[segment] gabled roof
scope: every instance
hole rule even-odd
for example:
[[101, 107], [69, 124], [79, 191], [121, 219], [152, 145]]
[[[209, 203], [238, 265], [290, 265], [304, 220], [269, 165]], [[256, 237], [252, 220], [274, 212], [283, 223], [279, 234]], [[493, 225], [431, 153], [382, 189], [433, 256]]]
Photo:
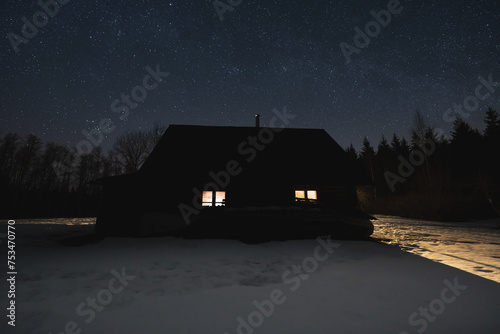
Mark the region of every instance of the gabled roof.
[[[173, 187], [200, 186], [211, 180], [209, 173], [225, 170], [229, 160], [237, 161], [242, 170], [240, 174], [231, 178], [231, 185], [243, 184], [256, 186], [270, 184], [286, 186], [301, 185], [317, 185], [332, 186], [365, 184], [369, 183], [361, 167], [347, 155], [324, 129], [298, 129], [292, 128], [280, 129], [248, 127], [200, 126], [184, 125], [170, 125], [136, 176], [148, 182], [168, 184]], [[257, 142], [252, 143], [254, 137]]]

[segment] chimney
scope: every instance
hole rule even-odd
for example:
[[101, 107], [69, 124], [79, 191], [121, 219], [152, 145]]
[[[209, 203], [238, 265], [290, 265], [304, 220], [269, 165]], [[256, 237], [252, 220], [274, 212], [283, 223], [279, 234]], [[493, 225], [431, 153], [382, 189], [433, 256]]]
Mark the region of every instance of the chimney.
[[260, 114], [256, 114], [255, 116], [256, 124], [256, 128], [260, 128]]

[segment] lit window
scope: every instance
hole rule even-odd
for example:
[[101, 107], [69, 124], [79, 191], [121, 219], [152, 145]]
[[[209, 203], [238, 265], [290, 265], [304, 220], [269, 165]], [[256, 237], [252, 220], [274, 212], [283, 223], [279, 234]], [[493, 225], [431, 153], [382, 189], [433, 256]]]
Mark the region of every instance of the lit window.
[[213, 206], [225, 206], [225, 192], [223, 191], [204, 191], [202, 195], [202, 206], [210, 207]]
[[317, 191], [315, 190], [296, 190], [295, 193], [295, 200], [296, 202], [305, 203], [311, 203], [316, 204], [317, 202]]
[[219, 192], [216, 192], [215, 201], [215, 206], [225, 206], [225, 192], [221, 191], [217, 191]]
[[307, 193], [307, 198], [310, 200], [317, 200], [317, 192], [314, 190], [308, 190]]
[[212, 194], [214, 192], [210, 191], [204, 191], [203, 193], [202, 202], [202, 206], [211, 206], [213, 205], [212, 200], [213, 197]]

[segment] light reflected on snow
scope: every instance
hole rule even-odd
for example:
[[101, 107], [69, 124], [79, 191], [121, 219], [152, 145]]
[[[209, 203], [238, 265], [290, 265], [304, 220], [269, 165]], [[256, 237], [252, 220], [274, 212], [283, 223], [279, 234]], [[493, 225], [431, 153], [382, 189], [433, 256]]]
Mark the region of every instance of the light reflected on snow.
[[377, 215], [378, 220], [373, 220], [375, 230], [373, 237], [379, 239], [388, 244], [396, 245], [406, 251], [471, 273], [500, 283], [500, 229], [498, 228], [499, 220], [485, 220], [481, 221], [453, 223], [449, 222], [438, 222], [381, 215]]

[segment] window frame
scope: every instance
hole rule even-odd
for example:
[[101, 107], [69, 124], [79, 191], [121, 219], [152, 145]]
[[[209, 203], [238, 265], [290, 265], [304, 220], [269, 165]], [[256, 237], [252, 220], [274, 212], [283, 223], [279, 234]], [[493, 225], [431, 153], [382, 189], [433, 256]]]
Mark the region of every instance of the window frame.
[[[211, 207], [225, 207], [226, 205], [226, 191], [222, 191], [210, 190], [208, 191], [204, 191], [202, 192], [201, 203], [202, 207], [206, 208]], [[217, 201], [217, 193], [223, 193], [223, 196], [222, 201]], [[210, 193], [210, 202], [204, 200], [205, 196], [206, 193]]]

